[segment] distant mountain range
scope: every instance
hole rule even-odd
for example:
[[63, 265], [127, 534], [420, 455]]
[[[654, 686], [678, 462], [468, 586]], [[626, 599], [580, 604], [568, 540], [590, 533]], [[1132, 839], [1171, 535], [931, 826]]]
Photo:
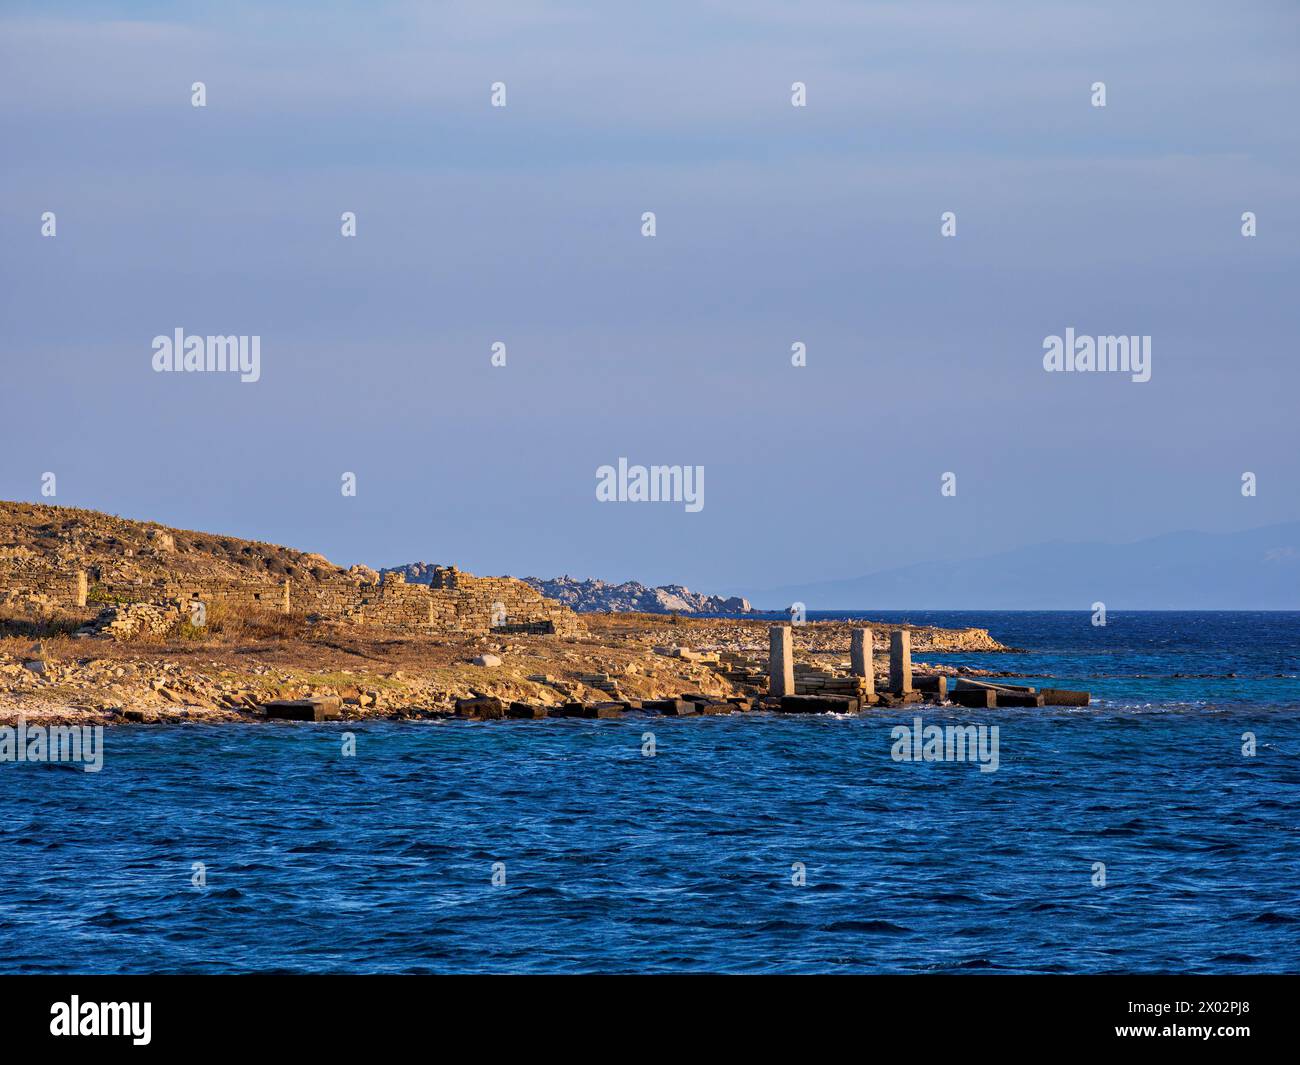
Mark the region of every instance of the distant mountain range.
[[1300, 609], [1300, 521], [1232, 533], [1176, 532], [1125, 544], [1054, 541], [964, 561], [920, 563], [845, 579], [782, 586], [753, 593], [757, 606], [781, 611], [797, 601], [809, 610], [930, 609], [1088, 609], [1098, 600], [1112, 609], [1174, 609], [1201, 610]]
[[[532, 577], [520, 578], [548, 598], [555, 600], [579, 612], [634, 612], [696, 614], [743, 613], [753, 609], [745, 598], [714, 596], [695, 593], [680, 585], [649, 587], [635, 581], [613, 584], [600, 580], [579, 580], [566, 576], [547, 580]], [[415, 562], [386, 569], [380, 572], [401, 572], [409, 583], [429, 583], [435, 563]]]

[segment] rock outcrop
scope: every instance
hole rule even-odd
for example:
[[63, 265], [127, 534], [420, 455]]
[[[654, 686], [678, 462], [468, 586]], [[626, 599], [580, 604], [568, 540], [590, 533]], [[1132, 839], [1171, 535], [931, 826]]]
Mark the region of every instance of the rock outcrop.
[[629, 612], [695, 614], [739, 614], [752, 612], [751, 604], [742, 597], [727, 597], [696, 593], [680, 585], [649, 587], [634, 580], [617, 585], [594, 579], [581, 581], [567, 576], [548, 580], [528, 576], [522, 579], [546, 597], [563, 603], [578, 612]]

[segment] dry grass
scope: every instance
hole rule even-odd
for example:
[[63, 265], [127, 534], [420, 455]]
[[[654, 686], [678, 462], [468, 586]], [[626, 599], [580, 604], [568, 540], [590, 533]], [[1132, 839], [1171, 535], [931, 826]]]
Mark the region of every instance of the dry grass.
[[264, 608], [235, 607], [217, 600], [207, 605], [205, 624], [196, 626], [189, 617], [184, 617], [169, 637], [199, 644], [218, 643], [228, 645], [260, 644], [270, 641], [309, 642], [314, 635], [313, 627], [304, 613], [285, 613]]
[[33, 607], [7, 605], [0, 607], [0, 638], [11, 637], [34, 639], [68, 636], [82, 626], [95, 613], [60, 610], [48, 611]]

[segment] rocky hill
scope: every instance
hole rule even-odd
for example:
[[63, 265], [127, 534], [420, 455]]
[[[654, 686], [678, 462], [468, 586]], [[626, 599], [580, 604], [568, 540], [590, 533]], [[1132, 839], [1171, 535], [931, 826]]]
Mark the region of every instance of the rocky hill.
[[270, 544], [128, 520], [97, 512], [45, 505], [0, 503], [0, 605], [21, 621], [71, 617], [71, 612], [99, 611], [86, 633], [131, 639], [143, 629], [157, 635], [172, 634], [191, 605], [245, 620], [268, 612], [302, 617], [315, 624], [373, 624], [395, 631], [485, 633], [496, 627], [540, 635], [576, 636], [584, 628], [571, 609], [542, 597], [532, 585], [510, 578], [480, 578], [449, 565], [425, 585], [405, 583], [393, 572], [379, 585], [377, 572], [359, 565], [345, 571], [322, 556]]
[[[741, 597], [726, 597], [696, 593], [680, 585], [649, 587], [635, 581], [613, 584], [597, 579], [580, 580], [566, 576], [548, 580], [532, 577], [519, 578], [547, 598], [561, 603], [578, 612], [600, 612], [623, 613], [630, 612], [692, 615], [697, 614], [725, 614], [748, 613], [753, 609], [748, 601]], [[436, 565], [426, 562], [413, 562], [391, 570], [402, 574], [409, 583], [428, 583]]]
[[180, 579], [281, 580], [287, 577], [297, 582], [336, 579], [347, 572], [321, 555], [236, 537], [171, 528], [155, 522], [136, 521], [90, 510], [49, 505], [0, 501], [0, 572], [13, 573], [31, 569], [85, 569], [93, 582], [122, 583], [132, 580]]

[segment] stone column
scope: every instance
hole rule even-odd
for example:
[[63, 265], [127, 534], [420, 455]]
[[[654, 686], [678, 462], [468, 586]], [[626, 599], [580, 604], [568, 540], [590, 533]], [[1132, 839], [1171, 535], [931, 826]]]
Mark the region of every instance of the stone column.
[[773, 696], [795, 695], [793, 665], [793, 652], [792, 629], [787, 625], [775, 625], [770, 628], [769, 679], [769, 694]]
[[76, 607], [85, 607], [87, 603], [88, 587], [87, 573], [83, 570], [78, 570], [75, 574], [75, 579], [73, 596]]
[[851, 671], [854, 676], [861, 678], [864, 682], [863, 687], [867, 693], [874, 694], [873, 635], [871, 628], [852, 629], [851, 638]]
[[283, 587], [282, 612], [287, 614], [291, 612], [290, 593], [291, 584], [290, 579], [285, 578]]
[[890, 680], [890, 691], [895, 694], [904, 695], [913, 691], [910, 649], [910, 630], [896, 630], [891, 633], [889, 674]]

